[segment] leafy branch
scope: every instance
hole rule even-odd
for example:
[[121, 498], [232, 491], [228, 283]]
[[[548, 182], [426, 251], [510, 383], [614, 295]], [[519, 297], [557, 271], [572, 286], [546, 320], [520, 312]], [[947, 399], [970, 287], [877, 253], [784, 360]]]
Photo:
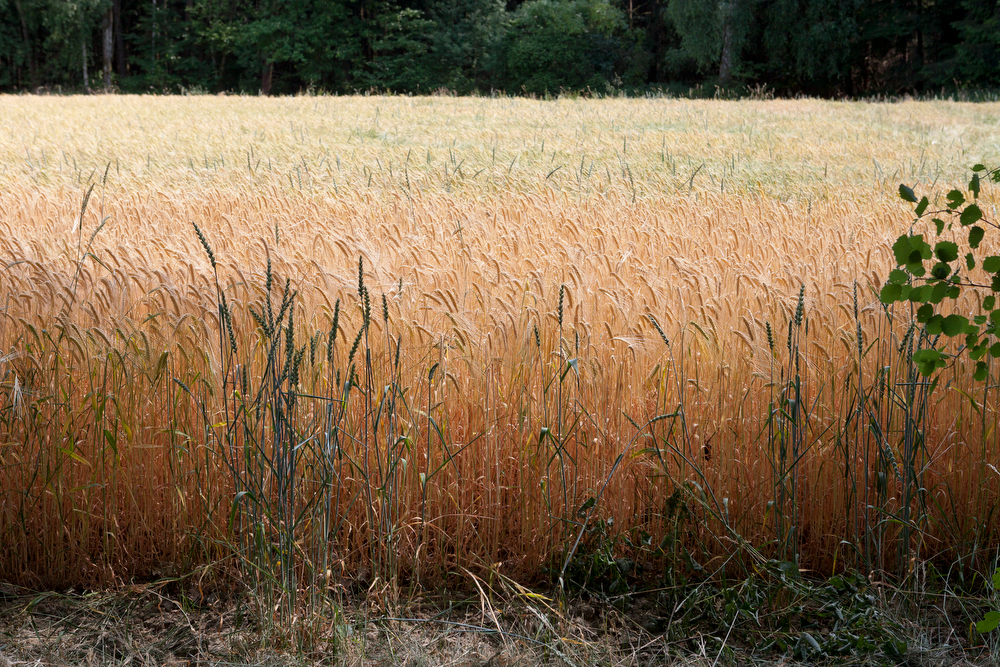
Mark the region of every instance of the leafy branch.
[[[1000, 225], [986, 217], [978, 204], [983, 180], [1000, 183], [1000, 168], [989, 169], [980, 163], [971, 168], [973, 173], [967, 191], [953, 189], [946, 196], [946, 208], [931, 210], [927, 196], [918, 199], [913, 189], [903, 184], [899, 185], [899, 196], [914, 205], [915, 218], [908, 233], [900, 236], [892, 246], [898, 268], [892, 270], [880, 294], [881, 303], [888, 305], [898, 302], [908, 302], [916, 308], [916, 321], [924, 326], [930, 345], [914, 352], [913, 360], [922, 375], [928, 376], [947, 365], [948, 360], [967, 350], [971, 359], [977, 361], [974, 377], [980, 381], [987, 377], [988, 369], [985, 357], [1000, 358], [1000, 311], [995, 294], [1000, 292], [1000, 255], [990, 255], [978, 261], [977, 255], [988, 228], [1000, 229]], [[953, 311], [964, 288], [976, 290], [981, 311], [970, 319]], [[952, 355], [937, 347], [942, 335], [951, 338], [964, 338], [964, 347]], [[967, 229], [968, 250], [963, 259], [958, 243], [941, 237], [956, 231], [964, 234]], [[913, 232], [918, 223], [929, 219], [934, 224], [935, 238], [925, 239], [924, 234]], [[989, 283], [973, 276], [977, 267], [989, 277]]]

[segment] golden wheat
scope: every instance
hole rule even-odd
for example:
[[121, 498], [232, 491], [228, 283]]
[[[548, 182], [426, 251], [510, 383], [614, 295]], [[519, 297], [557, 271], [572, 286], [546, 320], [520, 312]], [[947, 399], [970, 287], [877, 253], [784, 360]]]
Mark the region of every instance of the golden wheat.
[[[858, 282], [861, 329], [873, 360], [896, 359], [909, 314], [889, 326], [875, 292], [893, 264], [891, 243], [909, 224], [907, 212], [892, 195], [900, 180], [941, 188], [959, 182], [968, 164], [997, 149], [996, 105], [827, 103], [815, 101], [739, 102], [397, 98], [1, 98], [8, 134], [0, 143], [0, 248], [5, 264], [0, 285], [0, 380], [4, 389], [0, 523], [8, 549], [0, 558], [0, 576], [35, 583], [94, 582], [220, 558], [233, 489], [206, 437], [206, 422], [190, 397], [214, 406], [209, 423], [221, 421], [223, 339], [212, 267], [191, 227], [194, 221], [211, 242], [240, 347], [262, 365], [267, 357], [247, 308], [263, 303], [266, 261], [274, 266], [276, 302], [286, 278], [298, 292], [294, 316], [302, 335], [328, 331], [337, 298], [344, 306], [335, 358], [342, 366], [363, 318], [356, 270], [361, 256], [374, 312], [385, 294], [388, 318], [372, 316], [371, 341], [378, 378], [391, 382], [391, 355], [397, 336], [403, 351], [397, 382], [408, 391], [399, 423], [408, 461], [398, 493], [401, 560], [426, 567], [503, 567], [504, 573], [530, 577], [563, 550], [568, 518], [610, 478], [598, 509], [620, 527], [662, 535], [665, 500], [686, 480], [707, 484], [725, 504], [730, 526], [756, 545], [773, 541], [773, 455], [765, 434], [782, 375], [794, 362], [784, 338], [805, 285], [801, 378], [809, 416], [797, 490], [804, 566], [832, 569], [849, 524], [842, 443], [864, 429], [843, 425], [860, 382], [877, 385], [882, 367], [859, 360], [853, 297]], [[927, 418], [922, 466], [932, 501], [958, 503], [957, 525], [996, 502], [995, 408], [961, 363], [947, 372]], [[346, 567], [368, 562], [375, 515], [360, 502], [350, 505], [337, 547]], [[334, 395], [332, 374], [315, 354], [299, 382], [304, 394]], [[683, 430], [638, 438], [635, 425], [683, 407]], [[435, 459], [451, 458], [427, 487], [426, 543], [418, 548], [421, 481]], [[685, 455], [663, 468], [640, 450], [681, 442]], [[959, 541], [945, 521], [925, 529], [942, 552]], [[368, 483], [357, 475], [343, 481], [345, 499]], [[89, 182], [98, 184], [81, 219], [80, 204]], [[362, 454], [366, 466], [380, 466], [374, 447]]]

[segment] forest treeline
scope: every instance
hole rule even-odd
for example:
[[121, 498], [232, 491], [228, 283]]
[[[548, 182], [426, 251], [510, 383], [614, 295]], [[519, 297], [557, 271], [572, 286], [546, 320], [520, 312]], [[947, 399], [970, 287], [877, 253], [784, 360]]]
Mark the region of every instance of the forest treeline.
[[234, 92], [284, 94], [313, 90], [341, 93], [362, 91], [486, 93], [533, 94], [586, 91], [601, 94], [657, 88], [763, 87], [778, 94], [854, 96], [997, 88], [1000, 84], [1000, 1], [991, 0], [0, 0], [0, 91]]

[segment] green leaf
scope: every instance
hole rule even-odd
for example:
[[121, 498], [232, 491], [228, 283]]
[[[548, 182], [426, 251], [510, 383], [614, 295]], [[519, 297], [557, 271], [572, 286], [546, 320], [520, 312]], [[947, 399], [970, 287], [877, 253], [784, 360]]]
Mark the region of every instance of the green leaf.
[[888, 305], [896, 302], [901, 299], [902, 285], [894, 283], [889, 283], [883, 287], [880, 293], [880, 301], [884, 304]]
[[916, 195], [912, 189], [904, 184], [900, 184], [898, 192], [900, 197], [906, 201], [913, 203], [916, 203], [917, 201]]
[[980, 192], [980, 178], [978, 174], [975, 174], [970, 181], [969, 190], [974, 194], [974, 198], [978, 199]]
[[935, 315], [927, 321], [926, 327], [928, 334], [933, 336], [941, 333], [944, 321], [944, 317], [940, 315]]
[[992, 576], [992, 583], [995, 590], [1000, 591], [1000, 568], [997, 568]]
[[948, 201], [947, 205], [952, 210], [956, 209], [966, 202], [964, 195], [961, 191], [954, 189], [947, 194], [946, 197]]
[[949, 288], [948, 283], [944, 282], [939, 282], [932, 288], [929, 298], [925, 300], [933, 304], [938, 304], [942, 302], [947, 295]]
[[956, 314], [952, 314], [945, 318], [942, 326], [942, 330], [944, 334], [952, 337], [965, 334], [970, 322], [966, 317]]
[[977, 381], [983, 381], [987, 379], [988, 373], [988, 367], [986, 363], [982, 361], [978, 361], [976, 365], [976, 369], [974, 373], [974, 379]]
[[973, 270], [976, 265], [976, 261], [974, 255], [971, 253], [967, 253], [966, 258], [966, 264], [968, 269]]
[[905, 298], [914, 303], [924, 303], [928, 301], [932, 292], [932, 288], [928, 285], [924, 285], [916, 286], [911, 288]]
[[931, 268], [931, 275], [935, 278], [941, 280], [947, 279], [951, 272], [951, 268], [949, 264], [945, 262], [938, 262]]
[[958, 256], [958, 247], [956, 243], [949, 241], [940, 241], [935, 246], [934, 253], [941, 262], [950, 262], [956, 260]]
[[992, 255], [994, 256], [989, 256], [983, 261], [982, 266], [983, 270], [989, 273], [995, 273], [1000, 272], [1000, 256]]
[[923, 235], [918, 234], [910, 237], [900, 237], [894, 245], [894, 253], [899, 264], [905, 264], [906, 270], [915, 276], [920, 277], [926, 273], [922, 263], [924, 259], [930, 259], [932, 255], [930, 245], [923, 240]]
[[921, 374], [928, 376], [932, 374], [937, 368], [945, 366], [944, 355], [940, 351], [933, 349], [922, 349], [913, 353], [913, 360]]
[[971, 204], [963, 210], [960, 216], [960, 221], [963, 226], [967, 226], [980, 220], [983, 216], [981, 209], [975, 204]]
[[916, 316], [919, 323], [924, 323], [928, 322], [930, 318], [934, 315], [934, 309], [933, 305], [929, 304], [925, 304], [918, 309]]
[[893, 250], [897, 265], [902, 265], [906, 264], [909, 256], [912, 251], [911, 237], [902, 234], [893, 245]]
[[933, 221], [935, 225], [937, 235], [941, 235], [944, 229], [944, 225], [945, 225], [944, 221], [938, 218], [934, 218]]
[[907, 271], [917, 277], [921, 277], [925, 275], [926, 271], [923, 265], [922, 257], [919, 252], [916, 250], [911, 253], [905, 266]]
[[909, 275], [904, 271], [899, 269], [895, 269], [890, 272], [887, 283], [899, 285], [906, 284], [909, 280]]
[[996, 300], [993, 295], [989, 295], [983, 298], [982, 305], [982, 310], [993, 310], [995, 306]]
[[916, 207], [914, 211], [917, 217], [922, 216], [928, 207], [929, 203], [928, 199], [925, 195], [920, 201]]
[[1000, 342], [995, 343], [989, 347], [989, 354], [994, 358], [1000, 357]]
[[973, 166], [971, 170], [974, 172], [980, 172], [985, 170], [986, 168], [983, 164], [979, 163], [977, 163], [977, 164]]
[[985, 233], [981, 227], [977, 226], [973, 226], [969, 233], [969, 244], [972, 249], [977, 249], [983, 238]]
[[892, 657], [901, 657], [905, 655], [907, 648], [906, 642], [897, 638], [893, 637], [883, 643], [882, 650], [888, 655]]
[[891, 637], [882, 644], [882, 649], [886, 655], [896, 658], [900, 658], [906, 655], [906, 642], [895, 637]]
[[996, 629], [1000, 624], [1000, 611], [995, 610], [987, 612], [983, 620], [976, 622], [976, 629], [978, 633], [987, 633]]

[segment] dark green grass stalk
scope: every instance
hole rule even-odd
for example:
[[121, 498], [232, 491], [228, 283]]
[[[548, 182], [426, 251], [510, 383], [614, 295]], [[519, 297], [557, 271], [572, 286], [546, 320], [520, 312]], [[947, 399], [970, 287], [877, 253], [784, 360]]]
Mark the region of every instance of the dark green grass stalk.
[[[315, 640], [317, 629], [308, 624], [319, 616], [299, 614], [303, 606], [313, 610], [328, 609], [326, 594], [332, 575], [331, 550], [341, 523], [343, 466], [352, 463], [342, 452], [352, 380], [348, 380], [339, 399], [303, 391], [303, 381], [324, 375], [313, 368], [324, 360], [316, 355], [320, 333], [309, 336], [306, 342], [297, 342], [295, 316], [297, 295], [286, 279], [277, 312], [272, 301], [274, 278], [268, 256], [263, 300], [258, 309], [248, 308], [257, 328], [256, 343], [241, 349], [233, 320], [233, 311], [218, 280], [216, 259], [205, 235], [194, 226], [216, 275], [221, 363], [220, 396], [225, 423], [214, 426], [204, 399], [198, 404], [211, 448], [231, 477], [233, 497], [227, 520], [228, 530], [243, 578], [256, 599], [260, 620], [270, 633], [302, 649]], [[331, 328], [326, 360], [331, 365], [335, 358], [339, 313], [339, 301]], [[263, 367], [258, 378], [251, 376], [254, 367]]]

